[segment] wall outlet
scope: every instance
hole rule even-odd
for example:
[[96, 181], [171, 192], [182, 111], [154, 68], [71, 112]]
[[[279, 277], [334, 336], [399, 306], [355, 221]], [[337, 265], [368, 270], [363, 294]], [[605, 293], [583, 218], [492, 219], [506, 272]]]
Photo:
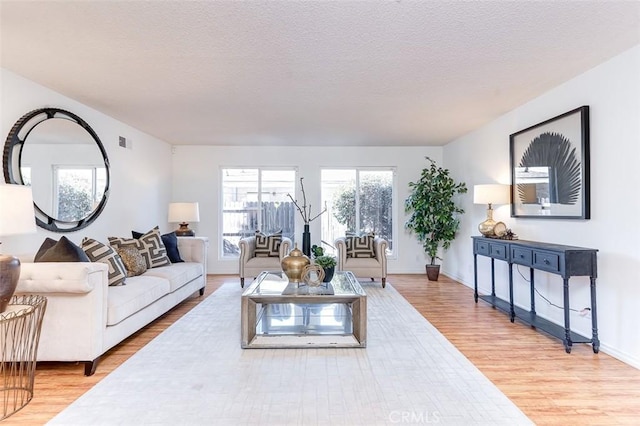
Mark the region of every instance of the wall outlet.
[[125, 137], [121, 136], [119, 136], [119, 146], [125, 148], [127, 148], [127, 141]]

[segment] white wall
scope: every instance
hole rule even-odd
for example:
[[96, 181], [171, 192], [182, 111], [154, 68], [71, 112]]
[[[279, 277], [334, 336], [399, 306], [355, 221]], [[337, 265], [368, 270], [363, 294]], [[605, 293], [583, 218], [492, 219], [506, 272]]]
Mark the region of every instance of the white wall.
[[[320, 172], [321, 167], [366, 166], [397, 166], [397, 258], [390, 261], [389, 271], [395, 273], [423, 273], [426, 259], [418, 242], [405, 232], [402, 203], [408, 194], [408, 182], [416, 180], [428, 156], [450, 169], [456, 180], [466, 182], [470, 189], [477, 183], [509, 182], [509, 134], [585, 104], [591, 107], [591, 221], [510, 219], [508, 206], [497, 207], [495, 218], [508, 224], [521, 238], [597, 248], [599, 252], [598, 298], [600, 335], [603, 350], [635, 366], [640, 366], [640, 336], [636, 328], [640, 302], [639, 268], [640, 264], [640, 228], [637, 223], [640, 200], [636, 195], [639, 181], [637, 170], [640, 146], [640, 45], [505, 115], [479, 130], [454, 141], [445, 147], [383, 147], [369, 148], [347, 147], [245, 147], [177, 146], [172, 156], [169, 145], [88, 107], [6, 70], [0, 69], [0, 134], [7, 135], [12, 125], [27, 111], [47, 106], [63, 108], [75, 113], [89, 123], [100, 137], [110, 158], [111, 170], [111, 194], [103, 214], [88, 228], [66, 235], [78, 244], [84, 235], [103, 240], [110, 235], [127, 236], [132, 229], [144, 231], [158, 224], [164, 233], [176, 226], [165, 221], [169, 201], [200, 201], [201, 223], [191, 225], [198, 234], [211, 238], [209, 265], [211, 273], [237, 273], [237, 261], [219, 260], [220, 166], [296, 166], [300, 177], [304, 175], [308, 194], [318, 206]], [[485, 206], [473, 205], [471, 193], [461, 197], [465, 210], [459, 235], [446, 255], [442, 272], [473, 287], [473, 261], [470, 235], [478, 235], [476, 226], [485, 218]], [[0, 250], [4, 253], [20, 254], [35, 251], [46, 236], [57, 238], [61, 235], [39, 229], [36, 235], [4, 237]], [[558, 305], [562, 303], [560, 280], [557, 276], [536, 272], [539, 290]], [[588, 279], [579, 277], [571, 280], [571, 306], [578, 309], [589, 306]], [[497, 261], [496, 273], [499, 293], [507, 294], [507, 266]], [[489, 288], [489, 262], [484, 259], [479, 262], [480, 290], [486, 293]], [[538, 313], [562, 324], [562, 312], [538, 301]], [[527, 307], [527, 283], [516, 277], [516, 303]], [[572, 314], [572, 324], [576, 331], [590, 335], [590, 320]], [[118, 135], [133, 141], [133, 149], [118, 148]], [[312, 239], [319, 234], [319, 222], [313, 222]]]
[[[167, 212], [171, 188], [171, 146], [82, 104], [4, 69], [0, 69], [0, 134], [5, 138], [16, 121], [27, 112], [44, 107], [56, 107], [70, 111], [84, 119], [94, 130], [100, 138], [108, 154], [111, 168], [110, 196], [103, 212], [94, 223], [83, 229], [72, 233], [58, 234], [38, 228], [38, 234], [4, 237], [0, 249], [3, 253], [9, 253], [18, 255], [35, 252], [46, 236], [57, 239], [63, 234], [78, 244], [86, 236], [106, 242], [106, 236], [131, 236], [131, 230], [146, 231], [158, 224], [163, 232], [172, 229], [167, 222]], [[123, 136], [132, 141], [132, 150], [118, 147], [118, 136]]]
[[[597, 291], [599, 332], [603, 351], [640, 368], [640, 334], [637, 327], [640, 310], [640, 227], [638, 223], [640, 200], [638, 196], [640, 148], [640, 45], [600, 65], [501, 117], [488, 125], [447, 145], [444, 150], [444, 163], [457, 179], [464, 181], [472, 188], [473, 184], [501, 182], [510, 184], [509, 135], [582, 105], [590, 105], [591, 179], [591, 219], [583, 221], [570, 220], [510, 218], [509, 206], [498, 207], [494, 219], [503, 221], [522, 239], [544, 241], [599, 249]], [[477, 226], [485, 217], [485, 206], [473, 205], [469, 195], [465, 199], [467, 214], [463, 217], [459, 236], [446, 256], [443, 272], [473, 287], [473, 265], [471, 235], [478, 235]], [[562, 281], [558, 276], [536, 272], [536, 287], [557, 305], [562, 305]], [[570, 280], [571, 307], [579, 310], [589, 306], [589, 280], [585, 277], [577, 277]], [[527, 283], [514, 271], [515, 300], [518, 305], [527, 307], [529, 303]], [[486, 295], [490, 288], [490, 264], [487, 258], [479, 258], [479, 288]], [[536, 300], [536, 308], [540, 314], [562, 325], [562, 310], [550, 306], [542, 300]], [[502, 262], [496, 262], [497, 290], [503, 297], [508, 295], [507, 266]], [[587, 336], [591, 336], [590, 319], [571, 314], [572, 328]], [[528, 269], [520, 268], [526, 276]]]
[[[423, 167], [427, 166], [426, 155], [440, 163], [442, 158], [442, 148], [437, 147], [275, 147], [175, 146], [173, 161], [174, 176], [173, 185], [174, 202], [200, 202], [200, 223], [190, 225], [198, 235], [210, 237], [209, 266], [211, 273], [238, 273], [238, 260], [220, 259], [219, 237], [221, 233], [220, 212], [220, 169], [224, 167], [277, 166], [298, 168], [298, 177], [304, 177], [306, 194], [312, 206], [320, 206], [320, 178], [321, 168], [340, 167], [371, 167], [376, 166], [397, 167], [397, 189], [394, 201], [399, 208], [394, 232], [397, 237], [397, 256], [389, 260], [388, 272], [423, 273], [426, 260], [421, 247], [413, 236], [408, 235], [404, 230], [405, 218], [403, 204], [408, 195], [408, 182], [417, 180]], [[311, 222], [311, 244], [319, 244], [320, 220]], [[299, 217], [296, 226], [301, 236], [303, 225]]]

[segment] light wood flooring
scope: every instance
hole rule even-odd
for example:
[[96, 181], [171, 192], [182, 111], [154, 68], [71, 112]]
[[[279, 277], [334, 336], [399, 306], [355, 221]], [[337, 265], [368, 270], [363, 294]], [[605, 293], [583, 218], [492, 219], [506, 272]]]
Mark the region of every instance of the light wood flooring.
[[[604, 353], [594, 354], [588, 344], [575, 344], [571, 354], [566, 354], [561, 342], [519, 323], [511, 324], [506, 315], [481, 302], [474, 304], [472, 289], [441, 275], [439, 282], [429, 282], [424, 275], [391, 275], [388, 280], [416, 309], [436, 327], [528, 416], [538, 425], [637, 425], [640, 421], [640, 371], [613, 358]], [[83, 376], [84, 365], [72, 363], [39, 363], [36, 372], [34, 398], [26, 407], [3, 421], [2, 425], [35, 425], [44, 424], [112, 371], [124, 361], [205, 298], [193, 296], [104, 355], [94, 376]], [[237, 276], [210, 275], [205, 297], [227, 282], [240, 283]]]

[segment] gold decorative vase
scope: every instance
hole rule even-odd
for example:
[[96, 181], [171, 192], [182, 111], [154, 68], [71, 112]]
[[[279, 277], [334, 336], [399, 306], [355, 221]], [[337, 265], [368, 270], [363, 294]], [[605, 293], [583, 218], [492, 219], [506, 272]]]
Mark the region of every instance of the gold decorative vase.
[[309, 265], [310, 261], [308, 257], [303, 254], [303, 252], [298, 249], [296, 244], [293, 250], [291, 250], [288, 256], [284, 257], [281, 262], [281, 266], [283, 271], [288, 278], [290, 282], [294, 282], [298, 283], [302, 281], [302, 277], [305, 266]]

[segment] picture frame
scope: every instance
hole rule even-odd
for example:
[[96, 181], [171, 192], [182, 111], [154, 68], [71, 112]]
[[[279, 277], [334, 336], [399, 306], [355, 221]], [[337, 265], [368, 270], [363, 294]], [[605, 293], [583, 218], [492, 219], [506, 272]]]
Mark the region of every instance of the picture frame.
[[589, 106], [582, 106], [517, 132], [510, 135], [511, 199], [511, 217], [547, 219], [590, 219], [590, 171], [589, 140]]

